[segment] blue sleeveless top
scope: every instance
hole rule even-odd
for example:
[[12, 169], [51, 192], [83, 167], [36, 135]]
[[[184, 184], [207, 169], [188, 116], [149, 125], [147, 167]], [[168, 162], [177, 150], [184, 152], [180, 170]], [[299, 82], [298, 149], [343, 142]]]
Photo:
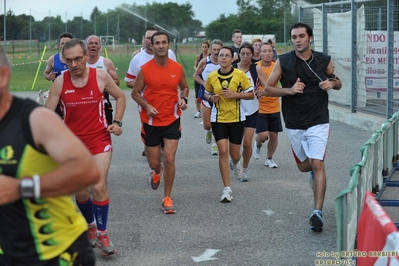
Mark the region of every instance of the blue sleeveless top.
[[60, 58], [60, 54], [58, 53], [54, 55], [53, 71], [56, 72], [57, 72], [56, 77], [57, 77], [63, 73], [61, 72], [63, 72], [68, 69], [67, 65], [66, 64], [61, 62]]

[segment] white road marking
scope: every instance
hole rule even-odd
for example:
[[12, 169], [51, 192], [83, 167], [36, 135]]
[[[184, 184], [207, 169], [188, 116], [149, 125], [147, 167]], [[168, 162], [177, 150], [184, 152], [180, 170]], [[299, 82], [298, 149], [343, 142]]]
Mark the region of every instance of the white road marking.
[[199, 262], [211, 260], [215, 260], [219, 258], [212, 258], [216, 253], [220, 251], [221, 250], [215, 249], [206, 249], [205, 252], [198, 257], [190, 257], [192, 258], [194, 262]]
[[268, 210], [263, 210], [263, 212], [264, 212], [269, 216], [273, 215], [275, 212], [276, 211]]

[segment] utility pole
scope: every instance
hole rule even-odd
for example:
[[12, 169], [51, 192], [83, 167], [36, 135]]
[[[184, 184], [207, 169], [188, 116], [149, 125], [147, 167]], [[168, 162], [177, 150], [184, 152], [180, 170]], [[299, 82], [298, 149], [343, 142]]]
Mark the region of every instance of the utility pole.
[[3, 49], [6, 54], [6, 47], [7, 45], [6, 40], [6, 36], [7, 32], [6, 27], [6, 0], [4, 0], [4, 8], [3, 29], [4, 34], [3, 37]]
[[145, 1], [145, 28], [147, 28], [147, 9], [148, 1], [147, 0], [143, 0]]

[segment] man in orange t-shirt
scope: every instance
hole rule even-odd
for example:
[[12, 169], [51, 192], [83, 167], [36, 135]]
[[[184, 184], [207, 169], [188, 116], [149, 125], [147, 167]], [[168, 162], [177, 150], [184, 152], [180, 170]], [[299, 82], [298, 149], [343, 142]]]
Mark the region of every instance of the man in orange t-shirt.
[[[165, 214], [174, 214], [176, 211], [170, 196], [175, 176], [175, 156], [181, 134], [181, 120], [180, 122], [181, 110], [187, 109], [188, 95], [189, 91], [183, 68], [179, 63], [169, 59], [168, 55], [169, 45], [169, 38], [167, 34], [163, 32], [155, 32], [150, 39], [153, 46], [154, 58], [143, 65], [137, 75], [134, 87], [132, 91], [132, 97], [139, 105], [139, 111], [142, 124], [141, 134], [142, 140], [145, 145], [145, 151], [148, 163], [151, 169], [151, 186], [155, 191], [159, 186], [161, 177], [164, 175], [164, 197], [162, 203], [162, 208]], [[161, 143], [164, 143], [163, 153], [165, 167], [161, 162]], [[180, 89], [180, 96], [179, 98], [178, 86]]]
[[[280, 111], [280, 104], [279, 97], [260, 96], [259, 101], [259, 110], [256, 129], [256, 136], [253, 147], [253, 156], [256, 160], [260, 158], [260, 150], [264, 142], [268, 139], [267, 152], [267, 157], [265, 161], [265, 165], [271, 168], [277, 168], [277, 164], [273, 160], [273, 156], [278, 144], [278, 132], [282, 132], [282, 127]], [[267, 43], [263, 43], [261, 46], [261, 61], [256, 62], [262, 69], [268, 78], [269, 78], [274, 66], [273, 57], [273, 48], [271, 44]], [[259, 88], [259, 91], [263, 91], [263, 88]]]

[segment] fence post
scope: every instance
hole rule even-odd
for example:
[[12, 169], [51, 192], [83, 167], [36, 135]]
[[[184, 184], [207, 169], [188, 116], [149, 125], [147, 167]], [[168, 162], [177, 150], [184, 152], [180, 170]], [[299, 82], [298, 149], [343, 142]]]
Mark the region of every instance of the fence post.
[[394, 32], [393, 25], [393, 21], [394, 17], [393, 12], [394, 8], [393, 3], [395, 1], [387, 0], [387, 49], [387, 73], [388, 71], [387, 80], [387, 94], [386, 105], [386, 119], [389, 119], [393, 114], [393, 81], [394, 71], [393, 52]]
[[328, 52], [328, 31], [327, 14], [327, 8], [324, 2], [322, 5], [322, 27], [323, 31], [322, 36], [323, 34], [322, 47], [323, 53], [327, 54]]
[[357, 105], [357, 10], [355, 0], [352, 0], [351, 5], [351, 19], [352, 21], [351, 26], [352, 24], [351, 31], [352, 54], [351, 61], [351, 73], [352, 75], [351, 80], [352, 80], [351, 84], [352, 90], [351, 95], [352, 93], [351, 100], [351, 113], [356, 113]]

